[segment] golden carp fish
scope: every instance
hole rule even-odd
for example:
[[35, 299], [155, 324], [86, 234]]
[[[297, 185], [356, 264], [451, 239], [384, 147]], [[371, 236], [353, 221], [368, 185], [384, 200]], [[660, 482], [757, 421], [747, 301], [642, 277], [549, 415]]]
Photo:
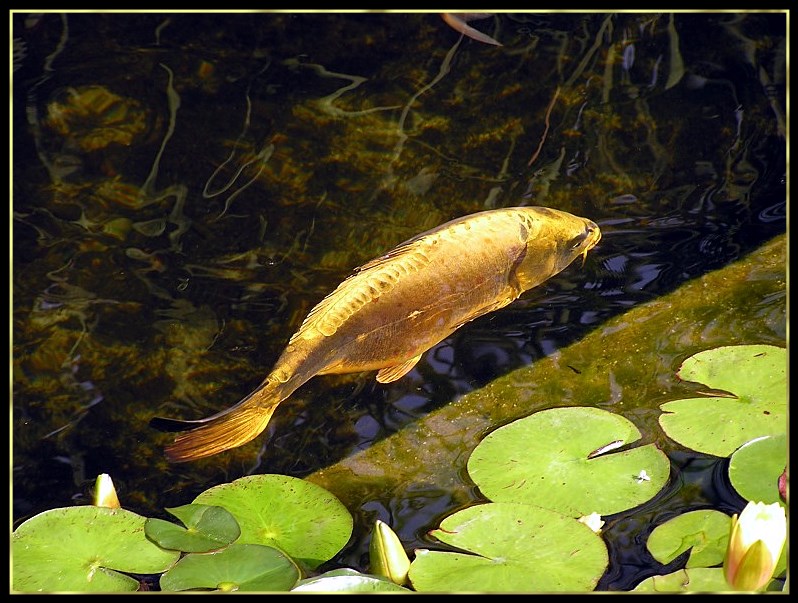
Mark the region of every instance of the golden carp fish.
[[181, 431], [165, 452], [170, 461], [181, 462], [207, 457], [251, 441], [264, 430], [278, 405], [315, 375], [376, 371], [376, 381], [389, 384], [410, 372], [424, 353], [469, 321], [510, 304], [522, 294], [560, 272], [580, 256], [584, 257], [601, 240], [600, 228], [590, 220], [561, 211], [542, 207], [518, 207], [484, 211], [456, 219], [409, 239], [391, 251], [363, 265], [311, 310], [263, 382], [234, 406], [202, 420], [188, 421], [154, 418], [150, 424], [162, 430]]

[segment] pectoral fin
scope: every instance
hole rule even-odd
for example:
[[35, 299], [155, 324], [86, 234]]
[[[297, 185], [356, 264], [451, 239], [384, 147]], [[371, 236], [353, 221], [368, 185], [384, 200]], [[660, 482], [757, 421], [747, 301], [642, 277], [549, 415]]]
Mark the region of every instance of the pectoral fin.
[[380, 383], [389, 383], [399, 379], [407, 373], [417, 364], [421, 357], [421, 354], [411, 359], [400, 364], [383, 368], [377, 373], [376, 380]]

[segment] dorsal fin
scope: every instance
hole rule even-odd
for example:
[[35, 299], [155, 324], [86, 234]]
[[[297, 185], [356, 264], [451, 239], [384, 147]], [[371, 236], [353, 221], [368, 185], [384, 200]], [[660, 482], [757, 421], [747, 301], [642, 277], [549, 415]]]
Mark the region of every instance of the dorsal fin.
[[361, 266], [332, 292], [313, 308], [298, 330], [292, 337], [289, 344], [303, 337], [309, 329], [315, 329], [327, 336], [334, 334], [347, 319], [367, 304], [372, 302], [393, 289], [401, 278], [430, 264], [431, 250], [448, 239], [450, 246], [454, 240], [460, 244], [466, 244], [468, 231], [474, 229], [484, 234], [504, 231], [510, 226], [520, 227], [520, 243], [525, 244], [528, 232], [533, 226], [533, 220], [526, 211], [511, 209], [460, 217], [409, 239], [385, 254]]
[[313, 308], [289, 342], [292, 343], [310, 328], [314, 328], [326, 336], [331, 336], [352, 315], [368, 303], [372, 302], [393, 289], [402, 277], [429, 264], [430, 260], [419, 242], [422, 237], [420, 236], [409, 240], [383, 255], [361, 266], [318, 304]]

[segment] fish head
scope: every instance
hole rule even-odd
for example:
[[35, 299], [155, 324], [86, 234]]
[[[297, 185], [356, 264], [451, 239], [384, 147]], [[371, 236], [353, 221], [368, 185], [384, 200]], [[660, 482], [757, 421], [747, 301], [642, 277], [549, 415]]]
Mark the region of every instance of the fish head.
[[558, 249], [559, 255], [558, 269], [562, 270], [573, 262], [577, 257], [582, 256], [582, 266], [587, 258], [587, 253], [597, 245], [601, 238], [601, 231], [597, 224], [589, 219], [569, 215], [577, 220], [571, 221], [563, 229]]
[[591, 220], [564, 211], [541, 207], [524, 207], [522, 235], [526, 240], [526, 245], [515, 269], [515, 276], [523, 291], [536, 286], [560, 272], [580, 256], [585, 260], [588, 252], [596, 246], [601, 238], [601, 231], [597, 224]]

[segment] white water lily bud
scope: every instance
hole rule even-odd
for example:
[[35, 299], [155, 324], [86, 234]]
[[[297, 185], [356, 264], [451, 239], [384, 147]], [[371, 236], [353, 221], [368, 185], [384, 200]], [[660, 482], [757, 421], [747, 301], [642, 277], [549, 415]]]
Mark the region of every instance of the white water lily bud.
[[770, 504], [749, 502], [740, 515], [732, 516], [729, 542], [724, 563], [724, 575], [729, 585], [736, 590], [753, 591], [763, 588], [772, 577], [786, 540], [786, 514], [784, 508], [777, 503]]
[[94, 506], [112, 508], [121, 508], [113, 482], [111, 478], [108, 474], [100, 474], [97, 478], [95, 483]]

